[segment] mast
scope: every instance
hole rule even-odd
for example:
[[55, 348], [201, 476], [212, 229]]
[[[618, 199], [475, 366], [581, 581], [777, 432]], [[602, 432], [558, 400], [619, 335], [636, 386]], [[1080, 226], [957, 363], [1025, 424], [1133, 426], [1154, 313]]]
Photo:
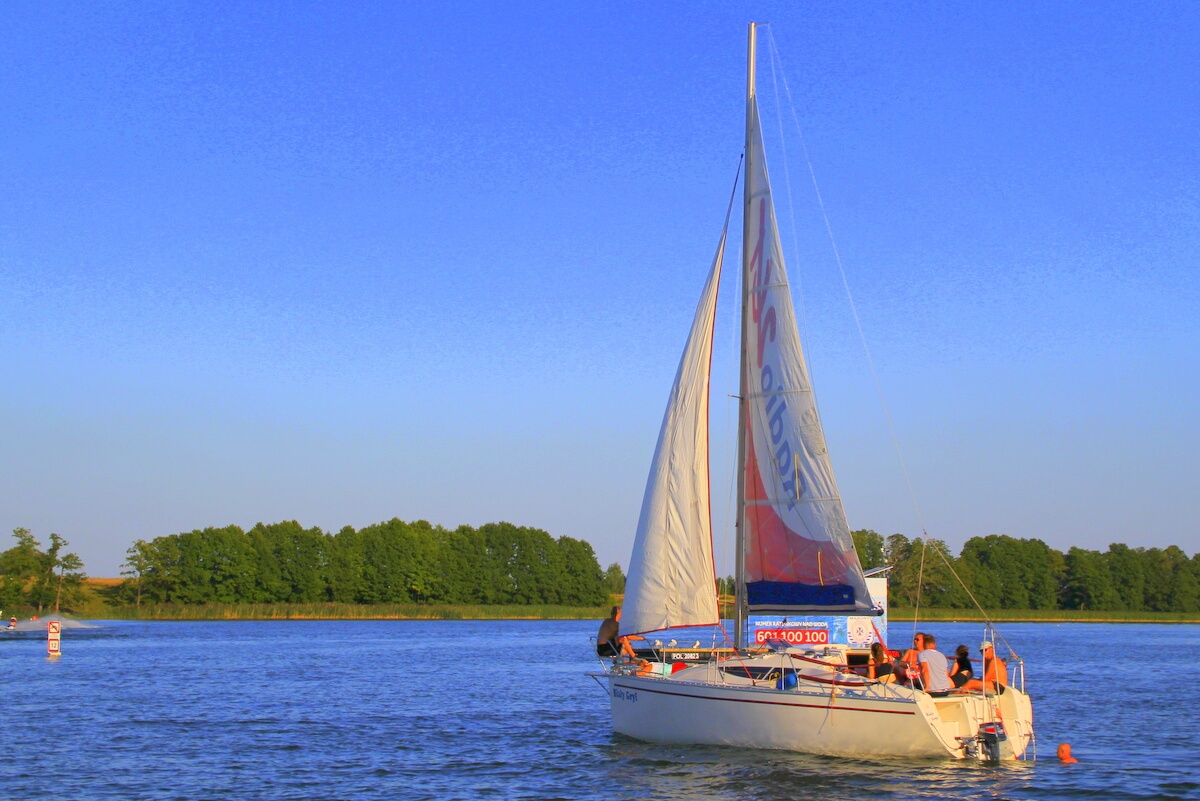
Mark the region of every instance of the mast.
[[750, 140], [755, 110], [756, 23], [750, 22], [748, 33], [748, 52], [745, 145], [746, 172], [747, 178], [744, 182], [742, 268], [741, 329], [739, 395], [738, 455], [736, 468], [737, 494], [737, 516], [735, 546], [735, 647], [740, 649], [746, 646], [745, 537], [746, 518], [745, 489], [747, 419], [748, 411], [748, 351], [745, 339], [746, 323], [749, 307], [751, 277], [749, 267], [753, 244], [751, 240], [752, 234], [746, 221], [750, 218], [751, 190], [750, 176], [754, 167], [751, 163], [752, 151]]

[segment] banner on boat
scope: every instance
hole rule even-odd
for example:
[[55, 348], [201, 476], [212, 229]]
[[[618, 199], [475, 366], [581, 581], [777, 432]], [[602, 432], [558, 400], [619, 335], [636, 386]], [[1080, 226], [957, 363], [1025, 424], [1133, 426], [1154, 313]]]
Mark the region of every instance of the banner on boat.
[[780, 640], [794, 646], [808, 646], [843, 645], [856, 648], [867, 648], [875, 641], [887, 644], [887, 579], [883, 577], [868, 577], [866, 583], [876, 608], [883, 609], [883, 614], [877, 617], [859, 616], [791, 615], [753, 615], [748, 618], [749, 641], [756, 645], [763, 645], [772, 640]]

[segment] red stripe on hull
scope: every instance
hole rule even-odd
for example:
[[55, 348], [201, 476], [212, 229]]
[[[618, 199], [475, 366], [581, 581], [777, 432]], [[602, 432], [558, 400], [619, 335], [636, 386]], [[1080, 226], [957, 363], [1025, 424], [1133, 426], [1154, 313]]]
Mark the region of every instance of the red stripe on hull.
[[[637, 692], [643, 691], [658, 694], [690, 698], [700, 700], [787, 706], [818, 709], [829, 709], [832, 704], [809, 704], [774, 701], [745, 699], [714, 697], [662, 690], [639, 686], [621, 685], [614, 683], [613, 687], [619, 687]], [[914, 711], [872, 709], [837, 705], [832, 707], [839, 711], [853, 711], [867, 713], [902, 715], [917, 715]]]

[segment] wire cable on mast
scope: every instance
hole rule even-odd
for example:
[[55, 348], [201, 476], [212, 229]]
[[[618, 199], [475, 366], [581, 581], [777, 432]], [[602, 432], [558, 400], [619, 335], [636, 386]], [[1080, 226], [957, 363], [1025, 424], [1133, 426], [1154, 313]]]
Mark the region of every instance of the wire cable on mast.
[[[774, 70], [774, 62], [779, 62], [779, 71], [789, 108], [799, 139], [821, 214], [852, 314], [867, 361], [869, 369], [901, 467], [909, 494], [923, 535], [926, 528], [921, 508], [914, 489], [895, 427], [854, 300], [840, 253], [818, 183], [799, 119], [773, 35], [773, 31], [768, 26], [768, 35]], [[785, 177], [786, 173], [786, 150], [785, 155]]]

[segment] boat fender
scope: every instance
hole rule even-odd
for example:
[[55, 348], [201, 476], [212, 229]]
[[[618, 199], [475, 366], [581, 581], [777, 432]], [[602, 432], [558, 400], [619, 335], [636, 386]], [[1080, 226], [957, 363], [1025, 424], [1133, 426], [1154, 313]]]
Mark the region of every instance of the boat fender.
[[786, 673], [778, 679], [777, 685], [777, 689], [782, 690], [795, 690], [798, 684], [795, 673]]

